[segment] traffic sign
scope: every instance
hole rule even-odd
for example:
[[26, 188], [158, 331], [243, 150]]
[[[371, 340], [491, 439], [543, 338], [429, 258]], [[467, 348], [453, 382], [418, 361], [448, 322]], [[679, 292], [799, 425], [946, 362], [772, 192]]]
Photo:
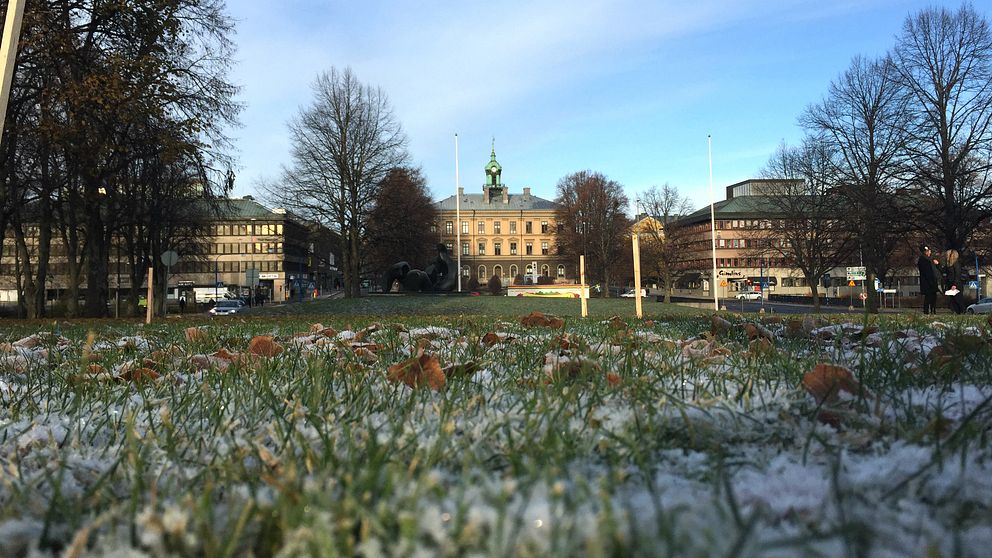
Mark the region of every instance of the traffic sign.
[[847, 267], [846, 270], [847, 279], [850, 281], [855, 280], [866, 280], [867, 276], [866, 267], [862, 266], [857, 266], [853, 267]]
[[721, 287], [725, 287], [728, 286], [728, 282], [725, 280], [721, 280], [720, 285]]
[[856, 283], [855, 282], [854, 280], [849, 280], [848, 285], [850, 287], [854, 287]]
[[225, 286], [224, 282], [222, 281], [217, 281], [215, 285], [216, 288], [221, 288]]
[[861, 292], [859, 296], [861, 300], [866, 300], [868, 295], [866, 294], [868, 293]]
[[179, 257], [175, 251], [169, 250], [161, 253], [161, 259], [162, 263], [168, 267], [175, 265], [178, 261]]
[[971, 281], [969, 281], [968, 288], [974, 289], [978, 289], [978, 282], [973, 280]]

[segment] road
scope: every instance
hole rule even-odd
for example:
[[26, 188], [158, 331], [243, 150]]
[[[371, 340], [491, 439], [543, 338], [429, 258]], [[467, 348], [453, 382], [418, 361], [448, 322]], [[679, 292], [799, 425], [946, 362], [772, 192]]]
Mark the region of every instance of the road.
[[[756, 313], [763, 307], [766, 313], [785, 314], [808, 314], [814, 311], [812, 305], [807, 305], [788, 303], [782, 303], [766, 301], [745, 301], [732, 299], [720, 299], [721, 308], [725, 306], [729, 312]], [[846, 306], [825, 306], [821, 306], [820, 313], [849, 313], [853, 311]], [[863, 308], [859, 303], [854, 308], [853, 312], [859, 312], [863, 312]]]

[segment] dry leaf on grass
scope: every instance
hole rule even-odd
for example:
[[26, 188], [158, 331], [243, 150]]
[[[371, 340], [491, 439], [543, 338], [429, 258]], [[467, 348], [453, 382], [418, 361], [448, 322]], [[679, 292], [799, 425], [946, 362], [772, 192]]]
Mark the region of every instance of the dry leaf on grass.
[[564, 327], [564, 321], [560, 318], [552, 316], [548, 316], [538, 311], [532, 311], [529, 315], [521, 317], [520, 320], [521, 325], [528, 327], [549, 327], [553, 329], [560, 329]]
[[143, 368], [129, 369], [119, 376], [122, 380], [131, 381], [137, 384], [147, 381], [155, 380], [161, 377], [159, 373], [152, 369], [141, 367]]
[[283, 348], [279, 344], [275, 342], [272, 336], [254, 336], [249, 343], [248, 352], [252, 354], [265, 357], [273, 357], [283, 352]]
[[855, 380], [852, 372], [845, 367], [823, 363], [819, 363], [803, 377], [802, 386], [813, 396], [818, 404], [836, 401], [839, 391], [844, 391], [857, 396], [862, 390], [860, 384]]
[[760, 324], [752, 323], [747, 323], [744, 327], [745, 332], [749, 340], [754, 340], [759, 338], [763, 338], [772, 341], [774, 336], [769, 330]]
[[185, 337], [187, 341], [192, 342], [198, 342], [207, 340], [209, 336], [207, 331], [205, 327], [188, 327], [185, 331]]
[[711, 333], [715, 336], [719, 336], [727, 333], [732, 329], [732, 324], [727, 320], [714, 314], [711, 318]]
[[480, 366], [477, 362], [471, 361], [459, 364], [452, 364], [444, 367], [442, 371], [447, 379], [451, 379], [471, 376], [479, 370]]
[[387, 379], [392, 382], [401, 382], [413, 388], [427, 386], [436, 391], [443, 389], [446, 381], [445, 375], [441, 368], [437, 356], [422, 354], [391, 366], [387, 369]]

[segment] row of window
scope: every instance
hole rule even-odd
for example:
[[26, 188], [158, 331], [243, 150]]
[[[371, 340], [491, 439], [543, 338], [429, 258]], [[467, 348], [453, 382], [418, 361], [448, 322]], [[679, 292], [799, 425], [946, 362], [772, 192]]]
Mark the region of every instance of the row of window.
[[[492, 233], [497, 235], [502, 233], [502, 222], [497, 220], [492, 223]], [[486, 232], [485, 221], [479, 220], [477, 223], [477, 234], [482, 235], [488, 234]], [[550, 230], [549, 222], [543, 219], [540, 223], [540, 228], [541, 234], [548, 234]], [[445, 235], [454, 235], [453, 221], [445, 221]], [[524, 224], [524, 230], [525, 234], [533, 234], [533, 221], [526, 221]], [[469, 234], [469, 221], [461, 221], [461, 234]], [[509, 221], [509, 234], [517, 234], [517, 221]], [[431, 233], [437, 233], [436, 224], [431, 224]]]
[[780, 258], [717, 258], [717, 267], [724, 268], [737, 267], [758, 268], [765, 267], [763, 268], [784, 267], [784, 261]]
[[257, 242], [255, 243], [220, 243], [210, 244], [208, 248], [208, 253], [212, 255], [235, 254], [277, 254], [283, 252], [283, 242], [269, 243]]
[[[499, 265], [494, 265], [492, 274], [503, 279], [513, 279], [518, 273], [518, 265], [513, 265], [509, 266], [509, 276], [503, 274], [503, 266]], [[478, 268], [478, 273], [477, 277], [481, 280], [490, 277], [487, 273], [487, 267], [481, 264]], [[551, 269], [549, 265], [545, 264], [541, 266], [541, 275], [549, 278]], [[558, 265], [556, 271], [558, 278], [565, 278], [565, 265]], [[462, 266], [462, 273], [463, 277], [470, 277], [470, 266]], [[525, 274], [530, 276], [533, 272], [532, 264], [525, 265]]]
[[258, 269], [261, 272], [280, 272], [284, 270], [283, 261], [259, 261], [253, 262], [242, 260], [234, 261], [180, 261], [178, 265], [172, 269], [174, 273], [236, 273], [245, 272], [250, 268]]
[[214, 232], [215, 236], [273, 236], [283, 234], [283, 225], [276, 223], [245, 223], [243, 224], [219, 224], [214, 226]]
[[[499, 241], [493, 243], [493, 256], [499, 256], [503, 255], [503, 243]], [[480, 241], [477, 245], [477, 250], [476, 255], [485, 256], [487, 249], [487, 241]], [[548, 241], [541, 241], [540, 255], [550, 255], [550, 247]], [[524, 255], [534, 255], [534, 249], [533, 242], [527, 241], [524, 246]], [[469, 242], [461, 242], [461, 255], [467, 256], [471, 255]], [[518, 255], [518, 243], [512, 240], [509, 244], [509, 255]], [[450, 254], [454, 249], [453, 243], [447, 241], [446, 245]]]

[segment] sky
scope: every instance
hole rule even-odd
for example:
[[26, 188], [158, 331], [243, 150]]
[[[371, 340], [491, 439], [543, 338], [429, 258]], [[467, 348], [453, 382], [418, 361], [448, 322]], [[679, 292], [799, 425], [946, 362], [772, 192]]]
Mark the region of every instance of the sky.
[[[402, 1], [228, 0], [228, 12], [236, 20], [238, 52], [231, 78], [241, 89], [241, 126], [231, 131], [238, 163], [235, 195], [254, 194], [262, 180], [276, 181], [289, 160], [288, 121], [312, 101], [311, 84], [320, 72], [350, 67], [362, 82], [384, 89], [406, 134], [412, 163], [421, 167], [436, 200], [455, 191], [455, 133], [459, 134], [459, 180], [467, 193], [481, 193], [492, 140], [511, 194], [530, 186], [533, 194], [553, 200], [559, 179], [578, 170], [595, 170], [620, 183], [632, 202], [645, 190], [668, 182], [699, 207], [725, 198], [725, 186], [758, 175], [771, 154], [783, 142], [795, 144], [804, 136], [797, 120], [806, 106], [819, 101], [855, 55], [881, 56], [891, 49], [907, 15], [933, 4], [957, 8], [961, 3], [907, 0], [653, 1]], [[710, 198], [706, 136], [711, 135], [714, 197]], [[981, 2], [972, 5], [988, 15]]]

